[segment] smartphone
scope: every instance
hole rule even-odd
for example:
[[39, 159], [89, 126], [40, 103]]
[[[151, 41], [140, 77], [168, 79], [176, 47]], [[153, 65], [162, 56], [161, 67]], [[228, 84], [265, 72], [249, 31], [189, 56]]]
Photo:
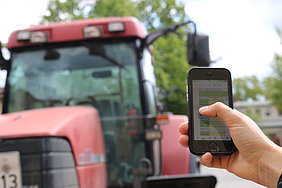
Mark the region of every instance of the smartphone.
[[189, 142], [188, 144], [191, 152], [196, 155], [202, 155], [207, 152], [209, 152], [213, 155], [229, 155], [233, 153], [236, 149], [236, 148], [230, 136], [228, 128], [224, 122], [218, 118], [214, 117], [206, 117], [199, 114], [199, 108], [203, 106], [207, 106], [212, 104], [216, 102], [221, 102], [233, 108], [232, 86], [231, 75], [230, 70], [223, 68], [193, 68], [189, 70], [187, 77], [188, 99], [189, 132]]

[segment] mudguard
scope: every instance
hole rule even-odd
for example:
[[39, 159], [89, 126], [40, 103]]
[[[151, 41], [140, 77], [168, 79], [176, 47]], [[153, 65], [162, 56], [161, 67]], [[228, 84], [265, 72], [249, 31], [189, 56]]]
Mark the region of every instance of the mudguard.
[[161, 144], [162, 148], [161, 147], [162, 153], [162, 174], [165, 175], [185, 174], [189, 173], [190, 165], [190, 154], [189, 149], [182, 146], [178, 142], [180, 134], [178, 130], [179, 125], [183, 122], [188, 121], [188, 120], [187, 116], [181, 115], [169, 115], [169, 119], [168, 124], [161, 125], [161, 127], [163, 135]]

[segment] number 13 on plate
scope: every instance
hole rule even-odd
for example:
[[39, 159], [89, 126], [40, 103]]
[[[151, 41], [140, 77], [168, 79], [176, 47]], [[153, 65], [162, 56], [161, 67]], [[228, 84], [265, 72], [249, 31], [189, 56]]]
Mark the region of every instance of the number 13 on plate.
[[11, 152], [1, 152], [0, 155], [0, 188], [20, 188], [22, 187], [21, 170], [20, 160], [20, 156], [19, 152], [15, 151]]

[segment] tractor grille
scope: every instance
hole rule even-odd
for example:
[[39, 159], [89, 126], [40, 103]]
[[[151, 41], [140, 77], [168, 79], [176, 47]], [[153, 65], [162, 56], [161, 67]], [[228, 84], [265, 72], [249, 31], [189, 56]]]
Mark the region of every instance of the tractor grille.
[[69, 143], [66, 139], [57, 137], [42, 137], [40, 138], [32, 138], [10, 139], [5, 139], [0, 142], [0, 152], [15, 151], [19, 151], [20, 153], [22, 173], [23, 188], [33, 187], [38, 188], [78, 188], [78, 183], [74, 159], [71, 148]]

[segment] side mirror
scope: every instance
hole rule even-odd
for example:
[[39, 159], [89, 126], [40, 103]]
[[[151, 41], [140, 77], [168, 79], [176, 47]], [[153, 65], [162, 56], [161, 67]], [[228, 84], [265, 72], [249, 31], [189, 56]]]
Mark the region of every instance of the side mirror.
[[9, 66], [9, 61], [4, 58], [2, 52], [2, 44], [0, 41], [0, 69], [3, 70], [8, 70]]
[[192, 175], [176, 175], [162, 176], [158, 176], [148, 177], [144, 183], [144, 188], [187, 188], [191, 187], [202, 188], [215, 188], [217, 181], [216, 177], [211, 175], [194, 175], [190, 174]]
[[209, 49], [209, 39], [208, 35], [206, 35], [195, 33], [188, 33], [187, 40], [187, 45], [186, 43], [187, 49], [187, 54], [188, 62], [190, 65], [199, 66], [209, 66], [211, 62], [210, 58]]

